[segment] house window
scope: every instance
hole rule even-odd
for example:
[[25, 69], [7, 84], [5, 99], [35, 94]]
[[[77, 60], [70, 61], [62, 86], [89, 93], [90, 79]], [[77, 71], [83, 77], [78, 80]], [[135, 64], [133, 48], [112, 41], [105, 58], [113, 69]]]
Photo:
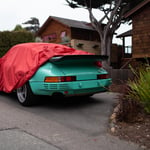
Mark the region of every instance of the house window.
[[67, 36], [67, 32], [66, 31], [62, 31], [60, 34], [61, 42], [64, 43], [69, 43], [70, 42], [70, 38]]
[[131, 54], [132, 52], [132, 47], [130, 46], [125, 46], [125, 54]]
[[46, 42], [51, 42], [56, 40], [57, 38], [57, 37], [56, 33], [52, 33], [52, 34], [47, 35], [43, 37], [43, 41]]
[[66, 36], [67, 35], [66, 31], [65, 31], [61, 32], [60, 38], [61, 37], [62, 38]]
[[132, 45], [131, 47], [132, 43], [132, 37], [126, 37], [125, 40], [125, 54], [131, 54], [132, 52]]

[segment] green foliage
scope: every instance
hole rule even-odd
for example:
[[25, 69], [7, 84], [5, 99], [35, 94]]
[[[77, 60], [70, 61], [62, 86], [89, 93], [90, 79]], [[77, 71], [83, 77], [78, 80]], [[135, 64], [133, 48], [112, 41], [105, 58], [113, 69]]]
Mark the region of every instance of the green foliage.
[[22, 26], [18, 24], [18, 26], [17, 24], [13, 31], [26, 31]]
[[40, 26], [39, 28], [40, 25], [39, 20], [37, 18], [33, 17], [31, 17], [30, 20], [27, 21], [22, 24], [26, 24], [29, 26], [25, 27], [26, 30], [31, 32], [35, 33], [39, 30]]
[[0, 32], [0, 57], [1, 57], [13, 46], [17, 44], [22, 43], [32, 42], [34, 41], [34, 37], [32, 33], [31, 32], [23, 31], [11, 31], [13, 32], [7, 31], [3, 31], [5, 32]]
[[130, 89], [127, 96], [129, 97], [127, 98], [134, 99], [138, 100], [141, 104], [142, 104], [144, 108], [147, 113], [150, 113], [150, 66], [148, 65], [145, 67], [141, 67], [140, 69], [136, 70], [132, 68], [132, 70], [135, 76], [135, 80], [131, 81], [131, 79], [128, 83], [128, 85]]
[[[69, 5], [70, 7], [75, 8], [81, 7], [96, 8], [96, 9], [102, 7], [103, 7], [108, 4], [110, 4], [116, 0], [66, 0], [66, 1]], [[130, 9], [134, 7], [138, 4], [144, 0], [131, 0], [133, 1], [129, 0], [122, 0], [122, 5], [123, 3], [126, 4], [130, 4], [129, 10]]]
[[112, 0], [92, 0], [94, 1], [90, 0], [69, 0], [71, 1], [67, 0], [66, 0], [70, 7], [74, 8], [82, 6], [82, 7], [86, 7], [99, 8], [101, 5], [111, 3]]

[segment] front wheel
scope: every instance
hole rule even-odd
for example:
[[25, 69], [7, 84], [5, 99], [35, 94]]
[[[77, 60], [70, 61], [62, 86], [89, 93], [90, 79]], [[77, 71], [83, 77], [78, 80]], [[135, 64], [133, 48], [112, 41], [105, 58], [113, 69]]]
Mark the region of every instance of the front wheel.
[[21, 87], [17, 89], [17, 97], [20, 104], [24, 106], [30, 106], [34, 104], [35, 100], [35, 95], [32, 93], [29, 83], [24, 84], [22, 87]]

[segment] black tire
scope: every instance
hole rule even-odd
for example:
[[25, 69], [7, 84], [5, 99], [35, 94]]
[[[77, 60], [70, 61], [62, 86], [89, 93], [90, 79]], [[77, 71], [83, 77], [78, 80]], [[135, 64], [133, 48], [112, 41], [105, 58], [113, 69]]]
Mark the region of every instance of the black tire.
[[18, 101], [21, 105], [26, 106], [31, 106], [35, 104], [35, 100], [36, 96], [33, 94], [31, 89], [29, 83], [24, 84], [22, 87], [21, 87], [17, 89], [17, 95]]

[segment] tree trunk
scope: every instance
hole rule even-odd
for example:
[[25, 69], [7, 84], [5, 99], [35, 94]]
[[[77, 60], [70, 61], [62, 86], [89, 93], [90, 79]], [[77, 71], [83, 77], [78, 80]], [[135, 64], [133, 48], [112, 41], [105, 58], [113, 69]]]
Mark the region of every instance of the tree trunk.
[[108, 35], [110, 36], [105, 36], [102, 38], [101, 39], [101, 55], [107, 55], [108, 57], [108, 59], [103, 62], [104, 67], [108, 67], [107, 68], [111, 65], [110, 59], [111, 55], [111, 47], [112, 39], [112, 35]]
[[[113, 11], [111, 10], [112, 6], [112, 3], [110, 6], [110, 11], [105, 11], [105, 13], [104, 17], [100, 20], [98, 21], [94, 16], [92, 12], [92, 8], [88, 8], [89, 13], [89, 17], [91, 21], [92, 25], [98, 33], [100, 38], [101, 44], [101, 55], [106, 55], [108, 56], [108, 60], [104, 61], [103, 64], [108, 67], [109, 66], [111, 65], [110, 59], [112, 42], [113, 35], [116, 29], [119, 28], [121, 21], [122, 15], [121, 15], [117, 16], [116, 13], [118, 14], [118, 10], [122, 1], [123, 0], [119, 0], [116, 2], [116, 6], [113, 10]], [[103, 23], [102, 23], [104, 19], [106, 19], [108, 20], [107, 24], [103, 25]], [[121, 13], [122, 14], [123, 10], [119, 12]], [[110, 16], [108, 15], [110, 12]]]

